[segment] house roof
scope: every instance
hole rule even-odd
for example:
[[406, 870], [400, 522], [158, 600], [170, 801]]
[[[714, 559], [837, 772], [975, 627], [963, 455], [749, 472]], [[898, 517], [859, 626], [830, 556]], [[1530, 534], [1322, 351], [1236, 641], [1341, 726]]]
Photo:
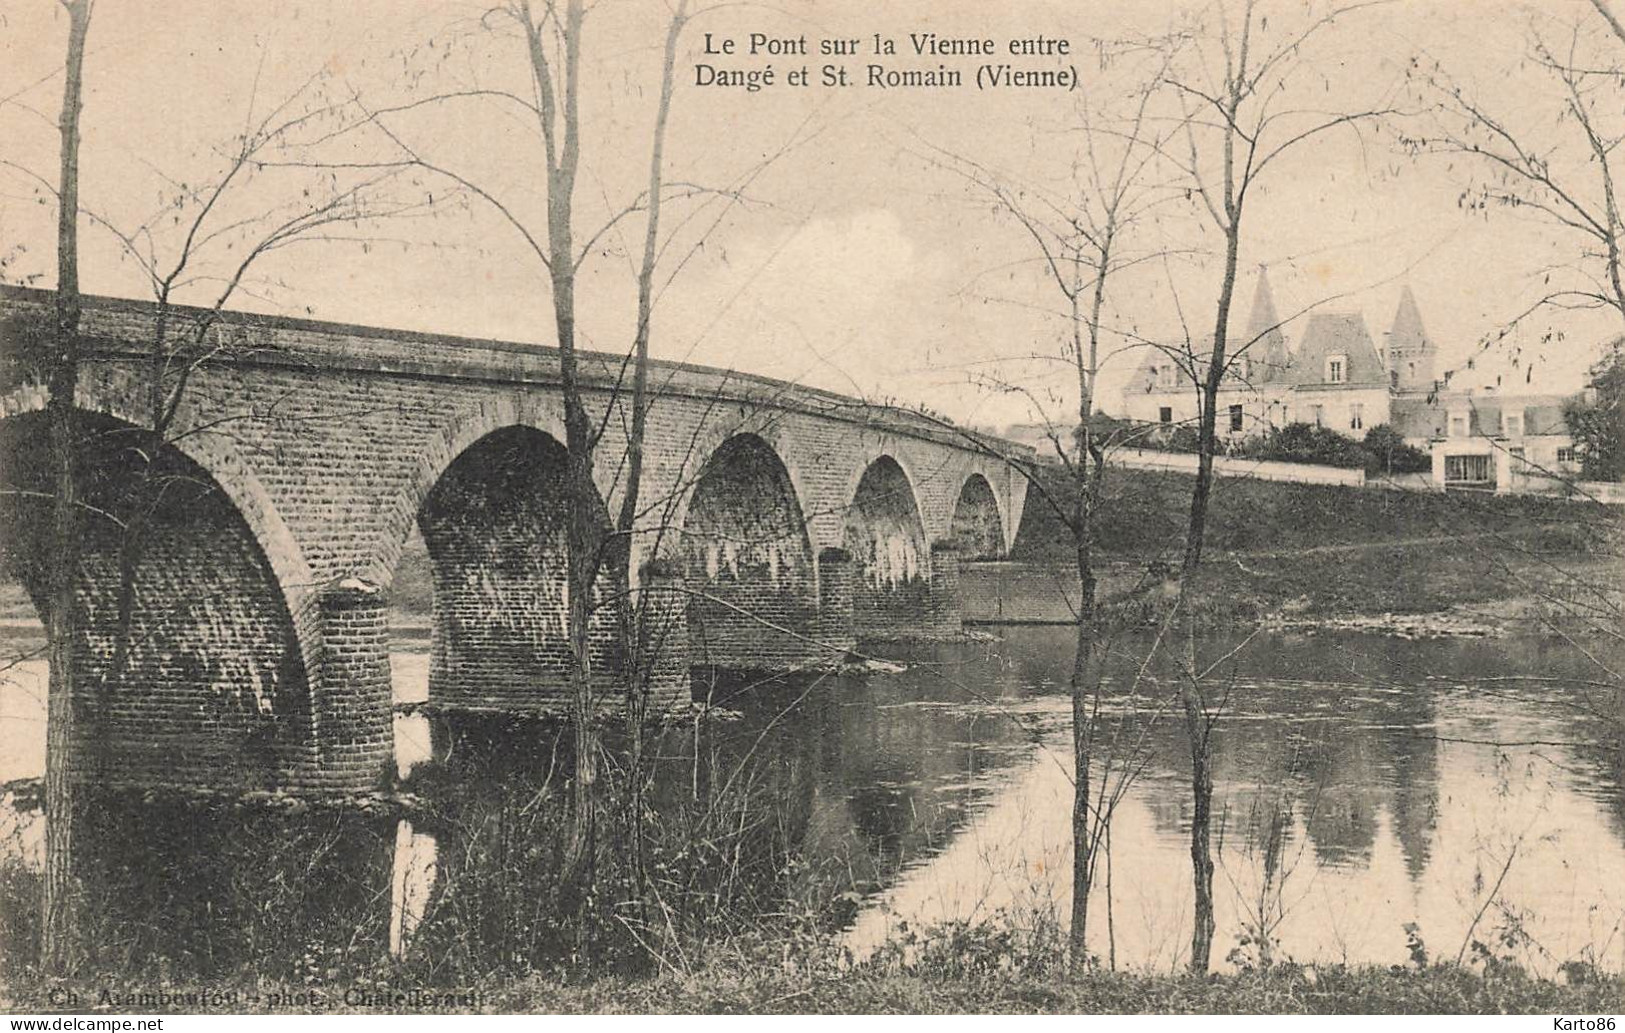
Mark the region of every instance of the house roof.
[[1388, 387], [1389, 379], [1384, 366], [1377, 353], [1362, 316], [1357, 313], [1317, 313], [1310, 317], [1297, 353], [1292, 362], [1288, 380], [1300, 387], [1328, 385], [1326, 367], [1328, 359], [1334, 356], [1344, 356], [1347, 366], [1342, 386]]
[[1444, 434], [1450, 413], [1469, 413], [1475, 432], [1490, 435], [1499, 434], [1504, 411], [1521, 412], [1524, 418], [1524, 435], [1568, 434], [1568, 429], [1563, 414], [1564, 404], [1570, 396], [1548, 393], [1516, 395], [1483, 394], [1468, 392], [1443, 392], [1423, 397], [1396, 398], [1391, 406], [1390, 423], [1403, 435], [1409, 437], [1426, 437]]
[[[1160, 348], [1148, 348], [1145, 358], [1124, 389], [1125, 398], [1143, 394], [1178, 392], [1187, 392], [1194, 389], [1187, 359], [1182, 355], [1177, 357]], [[1221, 384], [1221, 390], [1249, 389], [1258, 385], [1258, 368], [1255, 358], [1248, 368], [1248, 377], [1242, 377], [1242, 364], [1234, 360], [1234, 352], [1231, 357]], [[1204, 376], [1212, 351], [1212, 335], [1208, 334], [1194, 346], [1194, 359], [1198, 376]], [[1158, 386], [1158, 370], [1165, 367], [1177, 367], [1173, 388]], [[1254, 354], [1249, 350], [1248, 358]]]

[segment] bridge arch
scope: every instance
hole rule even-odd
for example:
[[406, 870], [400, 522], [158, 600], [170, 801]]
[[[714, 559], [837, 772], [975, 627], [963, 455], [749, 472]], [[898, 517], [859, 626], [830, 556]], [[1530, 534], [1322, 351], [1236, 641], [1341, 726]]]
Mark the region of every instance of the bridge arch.
[[[315, 667], [321, 643], [315, 579], [304, 553], [254, 469], [220, 433], [200, 432], [184, 435], [167, 444], [208, 472], [252, 530], [276, 576], [277, 583], [294, 618], [302, 655], [310, 669]], [[93, 366], [82, 371], [76, 390], [76, 408], [81, 412], [107, 417], [134, 428], [150, 425], [150, 399], [146, 385], [127, 375]], [[17, 387], [0, 398], [0, 422], [15, 416], [43, 412], [49, 393], [44, 383], [35, 382]]]
[[883, 454], [871, 461], [858, 475], [845, 515], [843, 546], [853, 562], [853, 619], [858, 635], [880, 636], [919, 629], [920, 615], [929, 612], [931, 566], [930, 545], [913, 481], [899, 461], [890, 454]]
[[[312, 776], [319, 709], [313, 704], [320, 621], [307, 571], [298, 582], [304, 561], [257, 480], [225, 446], [200, 433], [150, 455], [149, 431], [108, 411], [137, 415], [133, 398], [110, 393], [84, 397], [97, 411], [79, 410], [81, 434], [76, 461], [85, 514], [81, 524], [75, 683], [92, 715], [75, 750], [88, 750], [93, 734], [106, 766], [80, 769], [113, 783], [248, 788], [297, 784]], [[0, 565], [23, 582], [42, 617], [48, 617], [51, 469], [46, 414], [12, 395], [7, 398], [0, 433], [7, 493], [0, 500]], [[120, 567], [127, 526], [138, 511], [145, 516], [137, 553], [127, 656], [121, 671], [111, 671], [112, 652], [120, 637]], [[133, 496], [138, 477], [154, 492]]]
[[964, 480], [952, 514], [950, 539], [965, 559], [998, 559], [1004, 554], [1006, 546], [1003, 511], [996, 494], [985, 476], [979, 472], [973, 472]]
[[[740, 438], [754, 439], [771, 452], [781, 467], [791, 495], [805, 520], [804, 525], [815, 548], [818, 543], [814, 519], [807, 514], [808, 490], [797, 461], [794, 437], [783, 423], [771, 418], [752, 418], [703, 428], [686, 451], [698, 459], [683, 462], [673, 475], [678, 483], [670, 485], [645, 481], [644, 498], [653, 506], [663, 490], [676, 501], [670, 512], [661, 514], [671, 527], [682, 528], [694, 498], [694, 490], [710, 462], [724, 448]], [[659, 543], [661, 557], [680, 562], [681, 534], [663, 537]]]
[[[511, 424], [484, 433], [457, 454], [427, 492], [416, 515], [427, 551], [433, 599], [428, 684], [429, 699], [453, 705], [525, 711], [564, 703], [572, 661], [569, 632], [567, 451], [559, 438], [526, 424]], [[617, 670], [612, 609], [595, 611], [590, 629], [595, 673], [605, 679]], [[606, 572], [597, 591], [608, 592], [613, 575]], [[608, 515], [600, 508], [598, 520], [607, 531]]]
[[368, 581], [386, 587], [392, 583], [403, 550], [411, 535], [427, 497], [453, 463], [473, 445], [493, 433], [507, 427], [525, 427], [536, 430], [556, 443], [566, 440], [562, 404], [543, 394], [503, 395], [454, 413], [421, 443], [416, 464], [407, 480], [384, 509], [380, 538], [370, 570], [364, 575]]
[[687, 497], [681, 520], [680, 563], [691, 596], [687, 608], [687, 631], [691, 661], [698, 665], [742, 670], [796, 666], [813, 652], [818, 612], [817, 570], [807, 524], [790, 470], [779, 454], [761, 435], [746, 432], [729, 436], [709, 455]]

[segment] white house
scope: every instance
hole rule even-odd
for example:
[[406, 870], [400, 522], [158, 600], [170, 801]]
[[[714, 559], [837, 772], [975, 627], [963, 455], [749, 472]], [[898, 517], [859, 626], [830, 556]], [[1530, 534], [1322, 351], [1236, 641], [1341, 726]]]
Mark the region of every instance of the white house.
[[[1282, 329], [1266, 274], [1260, 271], [1245, 332], [1232, 335], [1231, 353], [1236, 356], [1220, 387], [1217, 426], [1222, 439], [1259, 434], [1292, 423], [1316, 424], [1358, 440], [1374, 425], [1389, 424], [1411, 444], [1433, 453], [1433, 479], [1441, 485], [1521, 492], [1557, 491], [1580, 474], [1573, 443], [1563, 418], [1564, 394], [1538, 390], [1532, 365], [1540, 360], [1523, 349], [1506, 347], [1504, 356], [1477, 354], [1460, 368], [1437, 374], [1438, 348], [1428, 335], [1411, 289], [1403, 289], [1391, 327], [1377, 346], [1358, 313], [1313, 313], [1304, 324], [1301, 339], [1291, 347]], [[1123, 410], [1129, 420], [1171, 427], [1196, 424], [1199, 403], [1189, 356], [1180, 348], [1153, 349], [1123, 391]], [[1194, 358], [1199, 373], [1210, 355], [1211, 343]]]
[[1563, 417], [1564, 397], [1556, 395], [1484, 396], [1466, 392], [1451, 392], [1438, 395], [1435, 410], [1443, 414], [1442, 426], [1430, 442], [1435, 482], [1448, 487], [1470, 487], [1520, 493], [1555, 490], [1581, 473], [1571, 437]]
[[[1245, 331], [1232, 337], [1229, 352], [1233, 357], [1219, 392], [1217, 426], [1221, 437], [1257, 435], [1293, 422], [1317, 424], [1355, 438], [1363, 437], [1367, 428], [1389, 421], [1389, 405], [1398, 383], [1358, 313], [1316, 313], [1309, 317], [1297, 348], [1290, 347], [1278, 316], [1266, 273], [1261, 270]], [[1188, 356], [1180, 348], [1152, 349], [1122, 394], [1124, 414], [1131, 420], [1168, 426], [1196, 423], [1198, 400]], [[1399, 351], [1413, 376], [1431, 373], [1431, 352], [1407, 290], [1389, 340], [1405, 342]], [[1211, 339], [1195, 356], [1198, 374], [1211, 353]]]

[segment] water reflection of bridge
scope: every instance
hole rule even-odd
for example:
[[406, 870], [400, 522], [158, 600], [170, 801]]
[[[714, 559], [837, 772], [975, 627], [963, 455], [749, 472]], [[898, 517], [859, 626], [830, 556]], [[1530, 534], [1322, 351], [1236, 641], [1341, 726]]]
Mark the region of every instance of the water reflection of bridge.
[[[1511, 661], [1504, 642], [1399, 642], [1374, 636], [1261, 637], [1242, 655], [1216, 745], [1218, 819], [1227, 874], [1244, 883], [1282, 813], [1296, 868], [1292, 901], [1313, 886], [1306, 912], [1330, 893], [1343, 912], [1366, 917], [1373, 961], [1404, 961], [1401, 923], [1419, 914], [1431, 939], [1447, 936], [1475, 865], [1491, 864], [1539, 812], [1548, 820], [1531, 835], [1505, 890], [1509, 901], [1538, 904], [1552, 940], [1583, 935], [1562, 897], [1625, 868], [1625, 811], [1614, 757], [1568, 692], [1540, 681], [1501, 701], [1475, 690], [1474, 679], [1526, 672], [1548, 678], [1583, 677], [1587, 661], [1570, 648], [1530, 644]], [[866, 895], [907, 881], [917, 866], [934, 893], [944, 895], [948, 876], [930, 867], [942, 851], [978, 853], [976, 828], [1038, 773], [1049, 794], [1014, 800], [1023, 824], [982, 832], [1018, 849], [1020, 836], [1065, 841], [1067, 791], [1063, 766], [1035, 751], [1035, 740], [1066, 748], [1068, 629], [1011, 629], [1003, 642], [920, 646], [905, 673], [787, 680], [736, 696], [721, 682], [716, 693], [741, 711], [738, 720], [675, 728], [659, 739], [655, 808], [661, 822], [693, 821], [694, 805], [748, 788], [750, 819], [763, 821], [743, 863], [763, 899], [784, 900], [813, 885]], [[478, 922], [493, 944], [536, 933], [509, 920], [552, 892], [566, 788], [554, 772], [568, 769], [569, 738], [536, 718], [442, 714], [422, 717], [433, 745], [406, 779], [420, 805], [404, 818], [344, 811], [180, 810], [92, 823], [79, 841], [114, 914], [141, 931], [141, 950], [225, 966], [249, 953], [288, 946], [251, 924], [309, 913], [314, 943], [331, 933], [337, 949], [385, 952], [392, 940], [432, 951], [448, 947], [448, 921]], [[1114, 699], [1108, 721], [1144, 740], [1151, 755], [1119, 833], [1116, 878], [1126, 924], [1141, 897], [1167, 905], [1171, 924], [1190, 877], [1182, 859], [1189, 816], [1178, 718], [1157, 705], [1160, 686], [1147, 686], [1141, 700]], [[1452, 738], [1565, 740], [1575, 747], [1530, 752], [1451, 743]], [[1125, 670], [1145, 643], [1118, 642]], [[1048, 867], [1065, 883], [1064, 856]], [[1220, 656], [1234, 640], [1204, 646]]]

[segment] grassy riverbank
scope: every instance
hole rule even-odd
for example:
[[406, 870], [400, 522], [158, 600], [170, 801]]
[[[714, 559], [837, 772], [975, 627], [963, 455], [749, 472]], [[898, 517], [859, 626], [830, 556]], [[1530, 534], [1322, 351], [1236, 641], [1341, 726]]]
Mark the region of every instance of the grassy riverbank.
[[586, 987], [513, 987], [508, 1001], [518, 1008], [575, 1012], [825, 1013], [1064, 1013], [1578, 1013], [1617, 1012], [1625, 1000], [1625, 984], [1615, 981], [1566, 986], [1513, 973], [1488, 979], [1463, 969], [1303, 968], [1289, 965], [1270, 972], [1207, 977], [1105, 973], [1078, 978], [998, 973], [951, 977], [857, 972], [823, 980], [708, 973], [702, 978], [669, 978], [629, 984], [598, 984]]
[[[1442, 493], [1286, 483], [1244, 478], [1216, 479], [1208, 513], [1206, 544], [1212, 551], [1246, 553], [1301, 550], [1468, 536], [1506, 536], [1562, 549], [1586, 545], [1593, 529], [1610, 533], [1616, 541], [1625, 529], [1625, 507], [1545, 497], [1459, 492]], [[1109, 471], [1100, 511], [1100, 547], [1107, 557], [1177, 558], [1183, 543], [1193, 478], [1187, 474], [1115, 468]], [[1031, 489], [1012, 559], [1047, 562], [1071, 560], [1069, 537], [1040, 489]], [[1056, 470], [1044, 483], [1053, 498], [1064, 500], [1067, 487]]]
[[[674, 974], [644, 979], [611, 978], [574, 985], [537, 977], [490, 982], [474, 988], [423, 988], [385, 983], [358, 984], [355, 988], [377, 995], [419, 989], [426, 993], [468, 993], [476, 996], [444, 1006], [424, 1005], [426, 1011], [480, 1011], [494, 1013], [727, 1013], [930, 1014], [985, 1013], [1502, 1014], [1592, 1015], [1618, 1012], [1625, 1003], [1625, 983], [1616, 978], [1561, 984], [1510, 970], [1487, 975], [1456, 967], [1400, 968], [1281, 965], [1269, 971], [1207, 977], [1102, 972], [1079, 977], [999, 971], [947, 975], [858, 970], [817, 976], [785, 974], [777, 964], [744, 967], [718, 964], [689, 975]], [[47, 986], [0, 990], [0, 1009], [19, 1013], [63, 1011], [46, 1000]], [[322, 1006], [286, 1010], [352, 1013], [403, 1010], [343, 1003], [346, 987], [317, 986], [302, 988], [322, 995]], [[119, 995], [155, 990], [157, 985], [113, 984], [108, 989]], [[97, 988], [69, 983], [87, 1007], [96, 999]], [[117, 1007], [98, 1010], [148, 1012], [151, 1008]], [[165, 982], [164, 990], [196, 989]]]
[[[1278, 620], [1311, 620], [1393, 614], [1454, 614], [1514, 621], [1537, 620], [1546, 603], [1615, 590], [1620, 580], [1625, 514], [1619, 507], [1538, 497], [1424, 493], [1221, 478], [1216, 482], [1196, 600], [1203, 622], [1211, 626]], [[1170, 590], [1146, 577], [1147, 568], [1159, 562], [1176, 569], [1181, 557], [1191, 478], [1183, 474], [1114, 469], [1109, 478], [1100, 531], [1101, 600], [1124, 621], [1154, 621]], [[1011, 560], [1039, 569], [1070, 571], [1073, 561], [1067, 532], [1039, 491], [1033, 490]], [[1054, 588], [1034, 583], [1012, 587], [1013, 592], [1055, 595]], [[1012, 607], [1031, 614], [1046, 607], [1028, 599]], [[1055, 617], [1066, 617], [1067, 606], [1052, 599]]]

